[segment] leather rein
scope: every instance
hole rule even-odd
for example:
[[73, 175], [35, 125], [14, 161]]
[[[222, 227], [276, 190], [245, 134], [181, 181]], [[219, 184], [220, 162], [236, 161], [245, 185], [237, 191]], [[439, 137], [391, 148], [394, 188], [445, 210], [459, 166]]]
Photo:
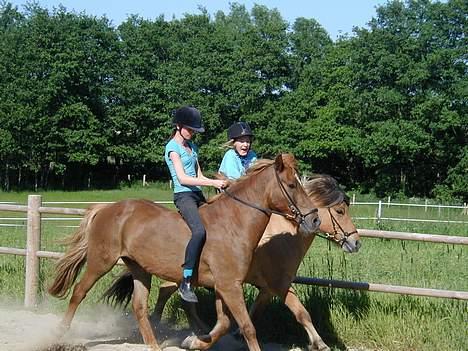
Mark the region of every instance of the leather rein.
[[302, 213], [286, 190], [280, 178], [278, 173], [275, 168], [275, 173], [276, 179], [279, 185], [283, 195], [288, 201], [288, 207], [291, 213], [286, 213], [267, 208], [262, 207], [258, 205], [244, 200], [231, 193], [226, 189], [221, 190], [227, 195], [233, 199], [247, 206], [258, 210], [262, 212], [267, 216], [271, 216], [271, 214], [276, 214], [284, 217], [289, 220], [295, 220], [299, 224], [303, 223], [308, 215], [318, 212], [317, 207], [308, 212], [304, 214]]

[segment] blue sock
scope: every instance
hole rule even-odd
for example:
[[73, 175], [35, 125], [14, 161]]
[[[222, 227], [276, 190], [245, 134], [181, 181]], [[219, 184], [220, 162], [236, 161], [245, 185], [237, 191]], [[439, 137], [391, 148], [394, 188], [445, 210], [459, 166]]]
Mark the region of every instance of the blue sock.
[[190, 278], [192, 276], [193, 272], [193, 270], [191, 269], [184, 269], [183, 272], [183, 277], [186, 278]]

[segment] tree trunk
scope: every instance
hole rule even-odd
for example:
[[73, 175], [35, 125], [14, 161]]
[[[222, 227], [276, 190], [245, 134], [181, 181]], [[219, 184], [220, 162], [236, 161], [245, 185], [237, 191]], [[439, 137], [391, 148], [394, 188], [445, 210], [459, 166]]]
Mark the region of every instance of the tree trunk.
[[20, 167], [18, 168], [18, 172], [17, 183], [18, 189], [21, 189], [22, 175], [22, 168]]
[[400, 172], [400, 186], [404, 195], [406, 188], [406, 176], [403, 169], [401, 169]]
[[5, 174], [4, 185], [5, 191], [9, 191], [10, 190], [9, 173], [9, 165], [10, 164], [6, 163], [5, 168]]

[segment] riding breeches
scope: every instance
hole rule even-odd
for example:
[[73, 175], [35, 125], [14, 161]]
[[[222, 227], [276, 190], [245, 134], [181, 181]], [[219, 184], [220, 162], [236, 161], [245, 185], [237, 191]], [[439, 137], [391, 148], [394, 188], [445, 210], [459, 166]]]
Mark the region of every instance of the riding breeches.
[[180, 192], [174, 194], [174, 202], [176, 206], [192, 232], [192, 235], [186, 248], [185, 255], [185, 261], [183, 265], [184, 269], [194, 269], [197, 265], [202, 249], [206, 239], [206, 231], [198, 210], [198, 207], [202, 204], [206, 202], [206, 200], [202, 192], [193, 192]]

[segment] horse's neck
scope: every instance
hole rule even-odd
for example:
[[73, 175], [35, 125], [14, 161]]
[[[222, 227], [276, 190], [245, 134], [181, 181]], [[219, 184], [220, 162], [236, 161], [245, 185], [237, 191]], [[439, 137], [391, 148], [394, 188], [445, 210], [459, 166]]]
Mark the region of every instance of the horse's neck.
[[279, 215], [273, 214], [272, 214], [270, 218], [270, 220], [265, 230], [264, 236], [268, 237], [269, 236], [274, 235], [278, 233], [284, 232], [295, 233], [296, 229], [294, 225], [290, 221]]
[[[267, 177], [267, 174], [263, 174], [262, 177], [258, 176], [249, 178], [241, 183], [235, 184], [235, 187], [229, 192], [246, 203], [243, 203], [227, 195], [227, 194], [210, 203], [204, 207], [204, 211], [207, 211], [207, 218], [226, 217], [235, 216], [239, 218], [243, 228], [235, 228], [236, 232], [242, 235], [247, 236], [251, 245], [255, 248], [260, 240], [265, 229], [268, 223], [268, 217], [263, 211], [247, 204], [251, 204], [267, 210], [267, 197], [265, 194], [265, 186], [258, 178]], [[252, 191], [252, 189], [260, 189], [257, 191]]]
[[273, 214], [270, 218], [270, 220], [260, 241], [258, 246], [263, 245], [276, 235], [284, 233], [290, 233], [293, 235], [289, 238], [299, 253], [303, 256], [306, 254], [315, 236], [309, 234], [305, 235], [297, 233], [297, 229], [291, 221], [286, 219], [281, 216]]

